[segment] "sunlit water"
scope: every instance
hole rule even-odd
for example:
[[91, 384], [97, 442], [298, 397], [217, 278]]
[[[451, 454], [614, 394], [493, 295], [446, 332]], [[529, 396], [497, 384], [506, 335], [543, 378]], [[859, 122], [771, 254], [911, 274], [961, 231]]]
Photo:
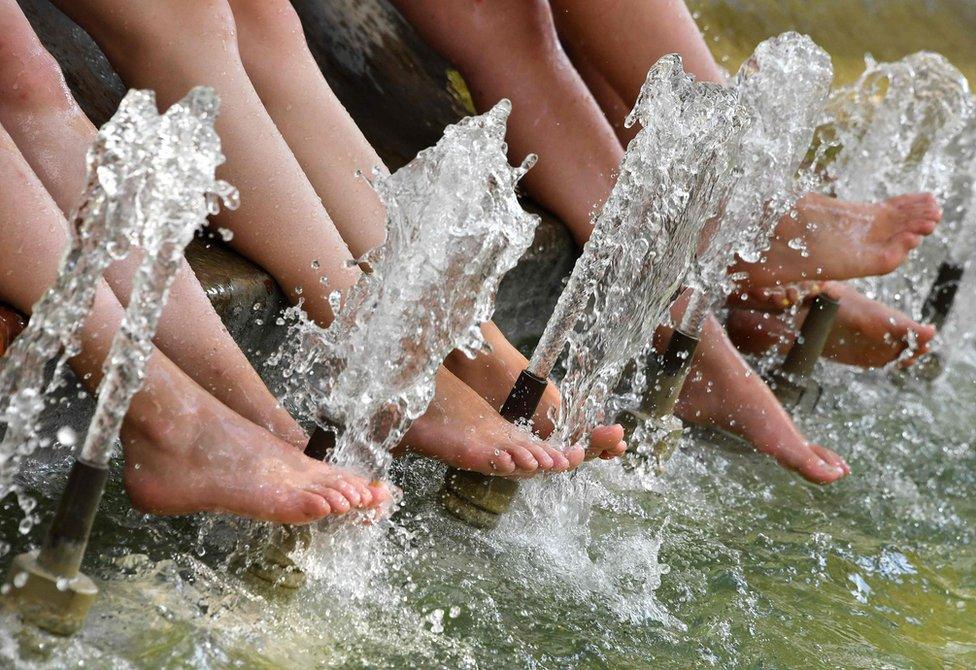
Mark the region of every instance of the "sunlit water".
[[[580, 503], [532, 517], [523, 500], [493, 533], [476, 532], [444, 516], [435, 501], [442, 468], [420, 459], [394, 465], [394, 475], [408, 496], [388, 534], [385, 554], [354, 594], [314, 575], [299, 593], [276, 592], [228, 567], [232, 535], [199, 518], [164, 520], [131, 513], [118, 480], [113, 481], [89, 554], [89, 572], [102, 579], [103, 592], [84, 631], [73, 640], [57, 640], [24, 628], [6, 613], [0, 621], [0, 659], [54, 667], [536, 667], [541, 668], [670, 667], [973, 667], [976, 663], [976, 414], [976, 355], [970, 325], [976, 317], [973, 277], [969, 278], [945, 339], [953, 344], [946, 374], [934, 384], [902, 383], [887, 371], [860, 373], [830, 365], [821, 373], [828, 392], [818, 412], [802, 422], [810, 437], [836, 449], [850, 461], [853, 476], [824, 489], [803, 482], [763, 457], [690, 437], [660, 480], [610, 464], [589, 465], [572, 482]], [[41, 500], [51, 500], [62, 484], [66, 461], [38, 468], [26, 485]], [[0, 536], [19, 540], [17, 502], [7, 499]]]

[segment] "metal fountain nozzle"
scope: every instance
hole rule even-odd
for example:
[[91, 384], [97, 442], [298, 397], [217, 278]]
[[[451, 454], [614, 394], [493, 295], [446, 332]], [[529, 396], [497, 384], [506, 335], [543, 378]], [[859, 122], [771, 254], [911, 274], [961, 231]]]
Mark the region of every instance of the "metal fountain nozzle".
[[951, 311], [964, 273], [964, 265], [947, 260], [942, 262], [939, 268], [937, 276], [923, 305], [921, 313], [922, 321], [933, 325], [941, 329]]
[[66, 636], [74, 634], [81, 628], [98, 593], [98, 588], [92, 580], [80, 571], [92, 527], [108, 476], [108, 468], [76, 459], [44, 542], [38, 551], [16, 556], [7, 577], [8, 597], [25, 620], [53, 634]]
[[771, 389], [786, 409], [790, 411], [812, 411], [816, 406], [822, 394], [822, 388], [811, 376], [819, 359], [822, 354], [839, 309], [839, 301], [822, 294], [815, 298], [801, 328], [799, 335], [779, 368], [771, 373], [767, 379]]
[[[491, 529], [497, 525], [501, 514], [508, 510], [518, 490], [518, 483], [510, 479], [448, 468], [441, 494], [441, 501], [446, 510], [461, 521], [478, 528]], [[511, 423], [529, 421], [535, 413], [548, 384], [548, 379], [540, 377], [528, 370], [524, 370], [520, 375], [500, 411], [501, 416]]]
[[[932, 325], [941, 330], [952, 310], [964, 273], [964, 265], [946, 259], [940, 266], [936, 277], [922, 307], [921, 314], [921, 321]], [[933, 381], [942, 374], [944, 366], [944, 358], [940, 351], [933, 351], [926, 355], [907, 371], [910, 377], [926, 381]]]
[[653, 443], [650, 447], [650, 453], [659, 471], [674, 452], [683, 433], [683, 425], [674, 417], [673, 413], [699, 343], [699, 338], [675, 328], [664, 352], [651, 356], [648, 374], [648, 387], [643, 396], [639, 407], [632, 410], [623, 410], [616, 419], [624, 427], [625, 437], [633, 452], [637, 447], [632, 438], [634, 431], [641, 425], [646, 424], [655, 427]]

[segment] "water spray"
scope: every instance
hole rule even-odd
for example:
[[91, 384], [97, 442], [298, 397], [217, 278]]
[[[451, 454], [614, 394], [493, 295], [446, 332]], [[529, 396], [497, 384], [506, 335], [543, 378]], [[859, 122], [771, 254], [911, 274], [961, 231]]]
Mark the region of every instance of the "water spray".
[[761, 43], [735, 76], [735, 89], [751, 118], [743, 136], [741, 156], [737, 166], [740, 174], [729, 183], [730, 191], [721, 213], [705, 225], [695, 260], [697, 268], [691, 275], [691, 294], [683, 316], [663, 353], [651, 355], [646, 373], [647, 386], [638, 408], [626, 410], [617, 417], [627, 431], [628, 442], [640, 452], [650, 456], [659, 472], [676, 447], [683, 433], [683, 424], [672, 415], [694, 356], [705, 320], [715, 305], [723, 303], [732, 288], [728, 265], [737, 256], [753, 262], [768, 245], [770, 236], [793, 196], [798, 169], [807, 150], [830, 87], [832, 72], [828, 55], [807, 37], [788, 32]]
[[113, 208], [117, 202], [134, 201], [132, 234], [144, 255], [134, 279], [129, 304], [106, 360], [96, 408], [85, 441], [74, 462], [51, 525], [38, 552], [17, 555], [8, 576], [9, 595], [24, 619], [54, 634], [69, 635], [80, 629], [98, 593], [97, 586], [81, 569], [91, 531], [107, 481], [109, 465], [128, 406], [141, 387], [154, 349], [152, 341], [170, 287], [182, 263], [184, 249], [209, 213], [215, 213], [221, 201], [228, 206], [236, 205], [236, 191], [213, 176], [223, 158], [213, 125], [219, 103], [212, 89], [197, 88], [160, 117], [152, 93], [130, 92], [119, 111], [130, 127], [123, 140], [139, 151], [120, 170], [129, 178], [111, 186], [108, 207]]
[[[387, 238], [364, 258], [371, 268], [344, 296], [345, 302], [328, 330], [319, 327], [293, 308], [291, 333], [278, 361], [285, 378], [283, 400], [300, 415], [314, 419], [319, 426], [340, 425], [341, 431], [316, 430], [305, 453], [321, 460], [331, 451], [330, 462], [382, 479], [393, 459], [389, 451], [399, 443], [413, 421], [424, 414], [435, 394], [437, 370], [455, 349], [472, 356], [486, 347], [479, 325], [491, 319], [498, 283], [531, 245], [539, 219], [521, 209], [514, 187], [536, 160], [532, 154], [518, 167], [509, 166], [504, 136], [512, 104], [505, 99], [483, 115], [468, 118], [445, 129], [443, 139], [390, 176], [376, 175], [373, 185], [387, 210]], [[284, 530], [278, 547], [251, 572], [268, 581], [289, 586], [301, 583], [289, 553], [308, 537], [301, 531]], [[508, 411], [512, 417], [539, 402], [517, 392]], [[525, 375], [517, 388], [531, 388], [531, 378]], [[544, 381], [552, 365], [551, 360], [538, 378]], [[283, 570], [291, 583], [279, 581]]]
[[[501, 417], [513, 424], [527, 425], [535, 414], [548, 383], [548, 378], [577, 322], [585, 311], [593, 285], [578, 278], [589, 277], [592, 271], [587, 269], [595, 264], [595, 256], [584, 254], [573, 274], [535, 350], [527, 368], [520, 374], [500, 411]], [[515, 480], [449, 468], [441, 494], [441, 501], [446, 510], [466, 524], [479, 528], [490, 529], [496, 526], [501, 515], [508, 510], [517, 493], [519, 485]]]
[[[605, 420], [615, 390], [628, 366], [645, 354], [655, 331], [684, 280], [703, 225], [716, 212], [732, 178], [731, 159], [745, 125], [736, 94], [726, 87], [696, 82], [686, 73], [677, 54], [663, 57], [651, 69], [627, 123], [643, 126], [628, 146], [614, 187], [595, 221], [594, 229], [530, 361], [501, 411], [510, 422], [528, 422], [536, 410], [553, 367], [564, 350], [568, 350], [566, 373], [562, 383], [563, 397], [552, 440], [567, 445], [584, 438], [594, 426]], [[519, 486], [513, 479], [449, 470], [441, 500], [450, 513], [472, 526], [491, 529], [510, 506]]]

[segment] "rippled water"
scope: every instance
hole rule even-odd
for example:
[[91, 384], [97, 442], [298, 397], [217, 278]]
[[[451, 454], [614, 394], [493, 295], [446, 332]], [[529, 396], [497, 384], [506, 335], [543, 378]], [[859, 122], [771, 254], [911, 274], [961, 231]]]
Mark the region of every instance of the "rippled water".
[[[828, 392], [818, 412], [802, 422], [809, 435], [845, 455], [853, 470], [851, 477], [824, 489], [803, 482], [763, 457], [691, 437], [660, 480], [609, 463], [586, 467], [571, 483], [579, 502], [556, 513], [530, 516], [533, 488], [497, 530], [485, 535], [443, 516], [433, 496], [442, 479], [440, 466], [417, 460], [395, 465], [397, 480], [408, 493], [378, 567], [354, 593], [315, 577], [298, 593], [275, 592], [225, 567], [231, 534], [200, 519], [158, 520], [130, 512], [119, 481], [113, 481], [92, 545], [90, 571], [105, 581], [87, 628], [75, 640], [55, 640], [24, 629], [6, 613], [0, 620], [0, 658], [62, 667], [212, 667], [534, 667], [538, 668], [859, 667], [975, 667], [976, 661], [976, 355], [971, 325], [976, 317], [976, 281], [970, 275], [944, 340], [952, 344], [946, 374], [933, 384], [904, 383], [887, 371], [861, 373], [829, 365], [821, 374]], [[50, 501], [62, 481], [65, 462], [40, 467], [27, 484], [36, 496]], [[15, 501], [0, 517], [1, 537], [18, 538]], [[916, 20], [929, 5], [891, 2], [879, 12], [916, 5]], [[939, 17], [939, 22], [965, 24], [966, 13]], [[856, 50], [857, 32], [845, 31], [846, 51]], [[801, 3], [781, 3], [797, 17], [803, 17]], [[817, 3], [838, 11], [838, 2]]]
[[[207, 554], [199, 555], [192, 520], [160, 522], [131, 514], [117, 485], [90, 554], [105, 588], [86, 629], [74, 642], [43, 639], [52, 663], [66, 666], [84, 656], [92, 667], [224, 666], [238, 660], [246, 667], [383, 667], [412, 664], [424, 667], [625, 667], [744, 667], [971, 667], [976, 660], [976, 508], [972, 494], [976, 481], [972, 408], [976, 398], [976, 360], [971, 356], [953, 363], [947, 376], [932, 387], [897, 388], [885, 374], [855, 374], [831, 367], [828, 401], [809, 424], [810, 435], [836, 447], [852, 463], [853, 476], [827, 489], [805, 484], [763, 457], [691, 441], [652, 490], [614, 464], [586, 470], [582, 505], [557, 518], [529, 519], [518, 510], [495, 532], [485, 536], [442, 516], [433, 499], [441, 474], [438, 467], [417, 461], [403, 468], [401, 481], [409, 492], [387, 563], [358, 600], [313, 580], [297, 595], [279, 594], [225, 572], [211, 537]], [[36, 636], [5, 617], [0, 635], [6, 650]], [[572, 513], [588, 507], [595, 502], [584, 524]], [[8, 520], [5, 537], [15, 533]]]

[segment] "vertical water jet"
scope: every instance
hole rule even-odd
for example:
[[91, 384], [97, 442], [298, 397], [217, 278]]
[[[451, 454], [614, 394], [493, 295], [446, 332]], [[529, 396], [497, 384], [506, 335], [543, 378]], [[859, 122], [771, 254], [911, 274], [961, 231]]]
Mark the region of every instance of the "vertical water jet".
[[[84, 253], [78, 242], [82, 235], [107, 234], [104, 241], [89, 239], [88, 244], [112, 244], [116, 238], [124, 240], [126, 250], [135, 244], [143, 253], [125, 315], [106, 358], [95, 411], [85, 441], [74, 462], [51, 525], [38, 552], [17, 555], [8, 576], [9, 596], [24, 619], [59, 636], [73, 634], [82, 626], [98, 590], [93, 581], [80, 571], [87, 544], [108, 475], [108, 469], [124, 416], [142, 384], [153, 348], [152, 340], [171, 285], [182, 262], [184, 248], [221, 202], [236, 205], [236, 190], [213, 176], [223, 158], [213, 126], [219, 104], [212, 89], [197, 88], [160, 116], [152, 92], [130, 91], [113, 119], [101, 131], [89, 159], [89, 188], [80, 215], [79, 234], [66, 257], [85, 262], [64, 264], [56, 286], [43, 297], [40, 307], [63, 286], [74, 286], [83, 297], [73, 304], [87, 312], [107, 256], [98, 252]], [[37, 342], [35, 338], [27, 337], [25, 347]], [[29, 324], [28, 331], [46, 320]]]

